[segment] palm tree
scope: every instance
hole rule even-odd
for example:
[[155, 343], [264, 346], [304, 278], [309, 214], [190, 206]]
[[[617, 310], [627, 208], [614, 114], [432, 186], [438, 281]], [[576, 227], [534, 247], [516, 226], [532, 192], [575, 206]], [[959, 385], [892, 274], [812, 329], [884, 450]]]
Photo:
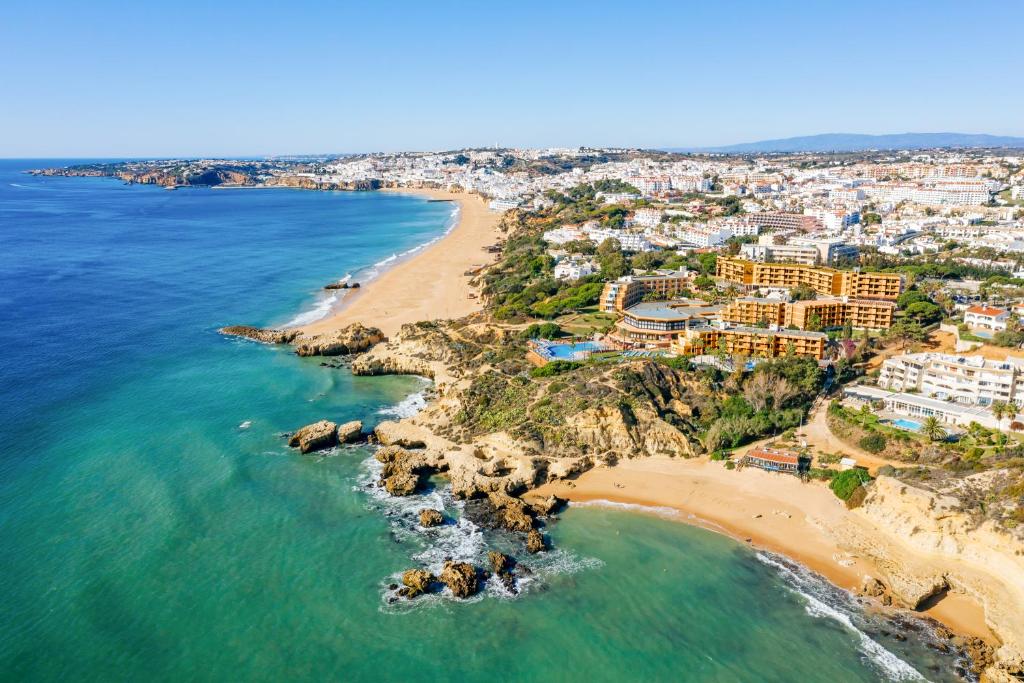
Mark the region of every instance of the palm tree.
[[1006, 414], [1008, 403], [1001, 401], [993, 401], [990, 407], [991, 412], [997, 420], [997, 424], [1001, 426], [1001, 421]]
[[1018, 407], [1015, 403], [1011, 402], [1007, 402], [1004, 411], [1005, 415], [1010, 421], [1012, 426], [1013, 421], [1017, 416], [1019, 411]]
[[921, 428], [921, 433], [932, 441], [937, 441], [945, 438], [947, 433], [945, 429], [938, 419], [934, 416], [927, 416], [923, 422]]

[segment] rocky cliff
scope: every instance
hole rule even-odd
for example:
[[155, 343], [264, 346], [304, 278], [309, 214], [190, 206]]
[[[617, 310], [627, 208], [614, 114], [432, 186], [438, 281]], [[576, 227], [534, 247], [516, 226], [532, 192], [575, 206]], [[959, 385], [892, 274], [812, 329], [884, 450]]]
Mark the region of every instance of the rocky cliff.
[[890, 477], [880, 476], [870, 487], [863, 505], [855, 510], [855, 516], [865, 523], [843, 531], [852, 551], [871, 557], [883, 574], [880, 578], [898, 601], [912, 608], [949, 589], [976, 597], [983, 604], [988, 625], [1003, 642], [995, 654], [995, 665], [985, 673], [991, 681], [1021, 680], [1012, 676], [1024, 676], [1024, 542], [1018, 537], [998, 528], [992, 521], [981, 521], [962, 511], [957, 498], [917, 488]]

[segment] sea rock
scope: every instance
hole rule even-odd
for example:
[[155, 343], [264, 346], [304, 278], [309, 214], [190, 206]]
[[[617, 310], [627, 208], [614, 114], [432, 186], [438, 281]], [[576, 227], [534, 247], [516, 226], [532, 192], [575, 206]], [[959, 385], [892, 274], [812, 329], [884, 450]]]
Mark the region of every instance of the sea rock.
[[457, 598], [466, 598], [475, 594], [478, 589], [478, 583], [476, 569], [468, 563], [448, 561], [444, 565], [439, 580], [447, 586]]
[[359, 420], [355, 420], [341, 424], [337, 428], [337, 441], [340, 443], [351, 443], [357, 441], [361, 438], [362, 434], [363, 423]]
[[219, 332], [224, 335], [245, 337], [262, 343], [273, 344], [285, 344], [290, 343], [297, 338], [299, 334], [299, 330], [284, 330], [266, 329], [249, 326], [230, 326], [219, 329]]
[[537, 529], [532, 529], [527, 533], [526, 544], [527, 551], [532, 554], [540, 552], [546, 549], [545, 539]]
[[946, 578], [940, 574], [916, 574], [897, 572], [890, 572], [888, 577], [890, 589], [894, 596], [904, 603], [911, 609], [916, 610], [929, 599], [949, 588]]
[[367, 327], [359, 323], [355, 323], [339, 330], [323, 334], [301, 337], [296, 340], [296, 354], [300, 356], [330, 356], [354, 354], [363, 352], [384, 340], [384, 336], [380, 329]]
[[400, 594], [410, 599], [422, 594], [429, 592], [431, 584], [435, 582], [436, 578], [428, 572], [422, 569], [417, 569], [413, 568], [404, 572], [402, 576], [402, 583], [404, 588], [400, 590]]
[[489, 551], [487, 554], [488, 562], [492, 568], [494, 573], [501, 575], [511, 569], [513, 562], [512, 558], [498, 551]]
[[443, 523], [444, 519], [442, 512], [434, 509], [422, 509], [419, 514], [419, 522], [421, 526], [429, 528], [441, 525]]
[[418, 476], [410, 472], [401, 471], [383, 479], [383, 484], [388, 493], [394, 496], [405, 496], [413, 494], [418, 487], [420, 482]]
[[402, 422], [384, 421], [377, 425], [374, 431], [376, 438], [382, 445], [393, 446], [410, 449], [424, 448], [426, 444], [422, 437], [414, 432], [416, 427]]
[[534, 498], [529, 501], [529, 506], [533, 513], [538, 516], [547, 516], [558, 510], [566, 501], [554, 495], [545, 498]]
[[327, 420], [321, 420], [315, 423], [302, 427], [293, 434], [289, 440], [289, 446], [299, 448], [303, 454], [333, 447], [338, 443], [336, 424]]
[[533, 528], [533, 519], [530, 515], [528, 506], [521, 500], [500, 492], [491, 492], [486, 499], [472, 499], [466, 502], [464, 513], [470, 520], [482, 527], [492, 529], [500, 528], [520, 532], [527, 532]]
[[861, 592], [865, 595], [872, 597], [881, 597], [885, 592], [885, 587], [883, 583], [875, 578], [868, 575], [864, 576], [861, 588]]

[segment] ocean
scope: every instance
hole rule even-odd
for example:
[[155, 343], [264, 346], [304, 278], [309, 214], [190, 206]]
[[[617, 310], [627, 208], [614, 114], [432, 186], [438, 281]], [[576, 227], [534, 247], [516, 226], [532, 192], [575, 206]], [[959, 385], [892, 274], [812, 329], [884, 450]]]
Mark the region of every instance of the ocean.
[[[15, 681], [207, 680], [486, 681], [801, 681], [956, 680], [957, 657], [938, 652], [927, 628], [916, 622], [899, 623], [865, 612], [852, 597], [793, 564], [708, 531], [624, 508], [572, 507], [548, 528], [555, 550], [527, 557], [517, 539], [473, 526], [439, 478], [423, 495], [394, 500], [372, 485], [377, 466], [368, 447], [349, 447], [316, 457], [288, 450], [282, 434], [317, 419], [378, 421], [416, 410], [428, 385], [416, 377], [355, 378], [343, 367], [323, 367], [319, 359], [216, 334], [226, 324], [281, 325], [322, 315], [332, 303], [320, 287], [345, 276], [362, 281], [396, 257], [442, 235], [452, 222], [453, 205], [397, 194], [131, 187], [112, 179], [32, 177], [23, 170], [73, 161], [0, 160], [0, 450], [0, 624], [0, 679]], [[447, 557], [477, 561], [492, 547], [514, 553], [529, 570], [517, 595], [495, 585], [465, 603], [435, 595], [411, 602], [389, 602], [389, 585], [410, 566], [437, 566]], [[422, 531], [413, 518], [421, 507], [444, 506], [456, 523]]]

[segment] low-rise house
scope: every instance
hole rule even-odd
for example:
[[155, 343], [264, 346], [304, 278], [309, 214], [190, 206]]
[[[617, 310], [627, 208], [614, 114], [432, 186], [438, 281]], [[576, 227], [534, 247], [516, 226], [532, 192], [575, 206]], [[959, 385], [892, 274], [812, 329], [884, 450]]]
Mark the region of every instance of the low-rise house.
[[777, 472], [796, 473], [800, 471], [800, 457], [799, 453], [787, 450], [764, 447], [758, 447], [750, 450], [744, 457], [742, 463], [747, 466], [757, 467], [764, 470]]
[[915, 391], [926, 397], [968, 405], [988, 406], [997, 401], [1024, 404], [1024, 393], [1020, 389], [1018, 382], [1024, 369], [1024, 358], [1008, 357], [1005, 361], [992, 360], [979, 356], [961, 356], [940, 353], [924, 352], [893, 357], [885, 360], [882, 365], [877, 386], [890, 391], [899, 392]]
[[976, 330], [984, 330], [993, 332], [1006, 331], [1009, 318], [1009, 312], [1003, 309], [980, 305], [975, 305], [966, 309], [964, 316], [964, 323], [970, 328]]
[[573, 281], [592, 274], [597, 271], [595, 265], [592, 261], [576, 259], [565, 259], [554, 266], [554, 275], [556, 279]]

